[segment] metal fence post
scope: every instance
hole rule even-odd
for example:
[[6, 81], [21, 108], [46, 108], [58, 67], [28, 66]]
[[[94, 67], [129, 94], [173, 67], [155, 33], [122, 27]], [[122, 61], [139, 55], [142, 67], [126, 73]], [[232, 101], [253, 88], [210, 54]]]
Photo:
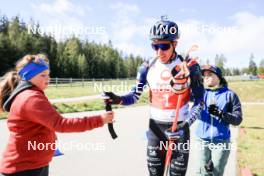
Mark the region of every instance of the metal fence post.
[[56, 76], [55, 80], [56, 84], [56, 89], [58, 86], [58, 78]]

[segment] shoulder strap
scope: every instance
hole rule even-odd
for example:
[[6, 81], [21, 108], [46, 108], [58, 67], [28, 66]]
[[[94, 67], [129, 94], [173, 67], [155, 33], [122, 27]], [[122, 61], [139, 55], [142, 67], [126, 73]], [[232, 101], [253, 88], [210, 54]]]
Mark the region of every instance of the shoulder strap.
[[157, 60], [157, 57], [156, 57], [153, 59], [149, 60], [147, 68], [148, 67], [149, 68], [155, 64]]
[[11, 111], [10, 110], [11, 105], [15, 97], [21, 92], [34, 86], [29, 82], [27, 81], [20, 81], [16, 88], [14, 90], [11, 94], [6, 101], [3, 106], [3, 109], [7, 112]]
[[177, 56], [181, 61], [182, 63], [184, 61], [184, 57], [183, 59], [182, 55], [178, 54], [180, 55], [177, 55]]

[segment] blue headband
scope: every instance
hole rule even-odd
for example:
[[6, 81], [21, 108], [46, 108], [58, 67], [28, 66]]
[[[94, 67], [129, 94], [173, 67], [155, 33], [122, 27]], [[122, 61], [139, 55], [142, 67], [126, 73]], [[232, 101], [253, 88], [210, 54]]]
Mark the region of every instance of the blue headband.
[[49, 69], [49, 67], [47, 63], [42, 59], [41, 60], [40, 58], [38, 63], [32, 62], [29, 63], [22, 68], [19, 72], [19, 74], [22, 79], [23, 80], [27, 81], [29, 80], [38, 74], [45, 70]]

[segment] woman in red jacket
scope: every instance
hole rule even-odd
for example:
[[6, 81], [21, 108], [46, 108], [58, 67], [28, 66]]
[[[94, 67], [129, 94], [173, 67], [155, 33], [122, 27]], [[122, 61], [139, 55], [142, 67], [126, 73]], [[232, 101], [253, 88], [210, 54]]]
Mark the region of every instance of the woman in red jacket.
[[43, 91], [48, 86], [49, 80], [49, 68], [48, 59], [43, 56], [37, 55], [27, 55], [17, 62], [16, 67], [13, 71], [8, 72], [0, 82], [0, 111], [4, 111], [9, 112], [7, 122], [10, 133], [9, 141], [3, 154], [3, 158], [0, 164], [0, 173], [6, 176], [48, 176], [48, 172], [49, 164], [54, 153], [54, 146], [53, 148], [49, 145], [43, 150], [37, 148], [33, 149], [28, 146], [34, 142], [37, 144], [54, 144], [56, 139], [55, 132], [82, 132], [96, 128], [101, 127], [106, 123], [112, 123], [113, 119], [113, 112], [106, 112], [101, 115], [81, 118], [63, 118], [52, 106], [45, 95]]

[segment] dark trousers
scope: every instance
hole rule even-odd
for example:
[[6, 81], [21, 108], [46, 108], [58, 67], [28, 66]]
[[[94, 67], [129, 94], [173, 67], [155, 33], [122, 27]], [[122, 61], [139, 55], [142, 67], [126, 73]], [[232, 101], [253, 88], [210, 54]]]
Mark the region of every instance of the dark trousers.
[[2, 175], [0, 172], [0, 176], [48, 176], [49, 174], [49, 166], [45, 166], [47, 167], [43, 167], [36, 169], [23, 171], [11, 174], [6, 174], [2, 173]]
[[[164, 171], [166, 154], [166, 148], [160, 143], [166, 144], [166, 139], [164, 140], [165, 136], [164, 131], [172, 126], [172, 123], [162, 124], [156, 121], [151, 119], [150, 122], [150, 128], [147, 134], [148, 138], [147, 155], [147, 159], [149, 174], [151, 176], [162, 176]], [[185, 128], [187, 129], [184, 129], [184, 133], [183, 137], [176, 141], [174, 141], [174, 147], [172, 151], [171, 161], [170, 166], [170, 170], [169, 172], [171, 176], [185, 176], [187, 170], [189, 155], [189, 141], [190, 139], [189, 128]], [[183, 144], [187, 144], [188, 146], [185, 145], [185, 148]]]

